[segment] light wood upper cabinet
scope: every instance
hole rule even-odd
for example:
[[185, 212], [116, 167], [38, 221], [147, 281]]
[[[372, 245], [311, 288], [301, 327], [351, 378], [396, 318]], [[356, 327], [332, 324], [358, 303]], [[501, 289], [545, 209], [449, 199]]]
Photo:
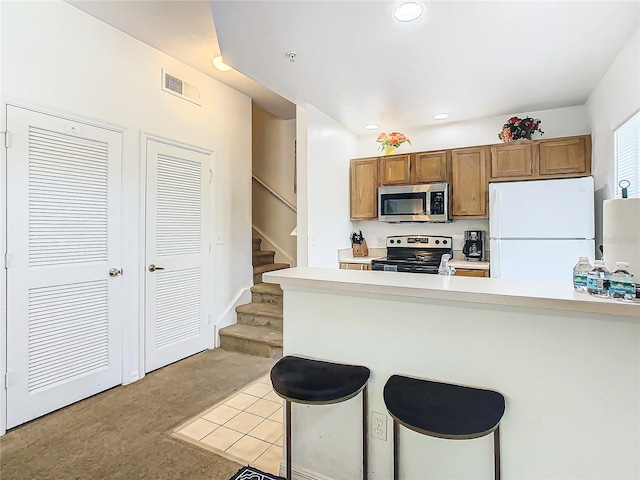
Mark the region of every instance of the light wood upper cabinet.
[[447, 151], [438, 151], [434, 152], [416, 153], [411, 166], [411, 183], [415, 184], [437, 182], [446, 182], [448, 177], [448, 172]]
[[411, 183], [410, 170], [410, 155], [393, 155], [380, 157], [380, 185], [404, 185]]
[[350, 169], [350, 216], [352, 220], [360, 220], [377, 219], [377, 198], [378, 176], [378, 157], [374, 158], [368, 158], [351, 160]]
[[491, 180], [498, 179], [528, 179], [534, 176], [534, 145], [530, 142], [517, 142], [491, 146], [491, 153], [489, 177]]
[[452, 183], [451, 187], [452, 207], [452, 218], [488, 218], [488, 183], [486, 171], [487, 147], [475, 147], [473, 148], [451, 150]]
[[539, 155], [539, 172], [540, 176], [548, 177], [552, 176], [556, 178], [564, 176], [574, 176], [577, 174], [589, 175], [591, 171], [591, 136], [582, 136], [550, 139], [538, 141]]

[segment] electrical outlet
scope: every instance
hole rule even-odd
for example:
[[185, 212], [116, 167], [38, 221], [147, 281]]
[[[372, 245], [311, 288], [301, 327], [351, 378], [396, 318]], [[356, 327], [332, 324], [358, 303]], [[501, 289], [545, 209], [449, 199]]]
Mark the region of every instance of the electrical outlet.
[[216, 245], [224, 245], [225, 243], [225, 238], [224, 234], [217, 234], [216, 239]]
[[371, 412], [371, 437], [379, 439], [385, 441], [387, 440], [387, 415], [375, 412]]
[[377, 237], [377, 246], [380, 247], [385, 247], [385, 237]]

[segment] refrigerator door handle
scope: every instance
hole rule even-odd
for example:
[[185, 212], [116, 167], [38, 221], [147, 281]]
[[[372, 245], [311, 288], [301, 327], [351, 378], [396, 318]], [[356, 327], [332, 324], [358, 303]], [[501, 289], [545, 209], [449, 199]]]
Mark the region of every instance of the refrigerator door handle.
[[499, 188], [494, 188], [492, 193], [492, 197], [490, 204], [491, 205], [490, 218], [496, 219], [495, 228], [495, 232], [493, 231], [490, 232], [490, 236], [493, 238], [501, 238], [501, 216], [497, 213], [499, 212], [500, 192]]
[[490, 243], [491, 260], [490, 271], [490, 278], [501, 278], [501, 261], [500, 246], [500, 242], [496, 240], [492, 240]]

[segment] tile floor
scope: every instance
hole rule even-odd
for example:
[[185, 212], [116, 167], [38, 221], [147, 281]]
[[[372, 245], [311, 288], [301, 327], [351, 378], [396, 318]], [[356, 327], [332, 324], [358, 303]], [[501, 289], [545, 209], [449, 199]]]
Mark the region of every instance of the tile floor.
[[268, 473], [279, 474], [283, 451], [283, 401], [273, 390], [268, 373], [267, 374], [237, 393], [176, 428], [173, 433], [177, 437], [190, 442], [243, 464], [250, 464]]

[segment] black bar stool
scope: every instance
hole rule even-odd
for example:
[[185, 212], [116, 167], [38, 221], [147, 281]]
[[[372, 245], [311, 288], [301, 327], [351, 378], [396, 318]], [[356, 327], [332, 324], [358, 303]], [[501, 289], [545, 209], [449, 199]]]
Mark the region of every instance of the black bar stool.
[[363, 480], [367, 479], [368, 466], [367, 449], [367, 392], [366, 388], [370, 373], [368, 367], [340, 364], [308, 359], [295, 356], [285, 356], [274, 365], [271, 371], [271, 380], [275, 392], [285, 400], [286, 422], [286, 480], [291, 480], [291, 402], [312, 405], [322, 405], [338, 403], [348, 400], [363, 392], [363, 414], [362, 418], [363, 434]]
[[499, 425], [505, 410], [505, 400], [503, 395], [495, 391], [436, 382], [397, 375], [392, 375], [385, 384], [383, 395], [386, 407], [393, 419], [393, 446], [394, 468], [393, 479], [398, 480], [398, 442], [399, 424], [419, 433], [434, 437], [449, 439], [475, 439], [494, 432], [494, 479], [501, 480]]

